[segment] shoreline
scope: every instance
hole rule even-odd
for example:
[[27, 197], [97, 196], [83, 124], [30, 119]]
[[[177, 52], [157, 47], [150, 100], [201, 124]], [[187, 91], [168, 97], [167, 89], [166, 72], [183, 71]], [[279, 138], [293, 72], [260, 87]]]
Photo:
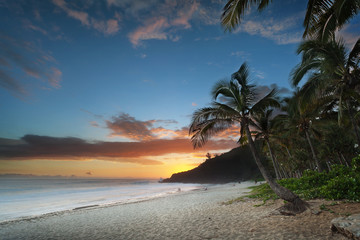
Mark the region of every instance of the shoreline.
[[[338, 216], [326, 211], [321, 211], [315, 214], [313, 210], [320, 209], [320, 205], [328, 202], [324, 200], [309, 201], [311, 209], [294, 217], [277, 215], [275, 210], [283, 204], [282, 200], [270, 201], [264, 205], [257, 207], [262, 201], [251, 199], [226, 205], [225, 202], [236, 198], [250, 190], [239, 184], [212, 185], [205, 190], [190, 191], [133, 203], [94, 207], [75, 210], [19, 221], [0, 224], [0, 239], [7, 239], [151, 239], [321, 239], [338, 240], [347, 239], [338, 234], [331, 235], [330, 226], [330, 220]], [[342, 203], [329, 207], [337, 212], [343, 209], [351, 213], [360, 212], [360, 204]]]
[[[13, 219], [6, 220], [0, 221], [0, 227], [3, 225], [19, 222], [26, 221], [30, 221], [48, 217], [61, 215], [64, 214], [83, 210], [94, 209], [98, 209], [111, 207], [130, 204], [134, 204], [142, 202], [151, 201], [160, 198], [164, 198], [175, 195], [180, 194], [184, 194], [191, 193], [195, 191], [201, 191], [208, 188], [209, 187], [205, 187], [203, 188], [198, 188], [186, 191], [180, 192], [182, 191], [179, 191], [175, 193], [170, 193], [159, 196], [155, 196], [150, 198], [143, 197], [145, 198], [137, 198], [125, 201], [110, 203], [101, 204], [87, 205], [82, 206], [69, 209], [51, 212], [37, 215], [28, 216], [20, 217]], [[215, 185], [221, 185], [219, 184], [212, 184]]]

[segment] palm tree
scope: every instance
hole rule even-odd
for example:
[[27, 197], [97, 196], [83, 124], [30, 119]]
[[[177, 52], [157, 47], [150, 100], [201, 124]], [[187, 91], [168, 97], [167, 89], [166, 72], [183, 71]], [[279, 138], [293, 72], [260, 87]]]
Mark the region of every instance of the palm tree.
[[[360, 8], [360, 0], [309, 0], [303, 25], [304, 25], [305, 29], [303, 37], [317, 37], [317, 39], [326, 40], [334, 36], [335, 31], [339, 29], [359, 12]], [[257, 6], [258, 11], [261, 11], [267, 7], [273, 0], [228, 0], [227, 4], [224, 6], [221, 18], [221, 23], [226, 31], [232, 31], [240, 24], [247, 10], [252, 6]]]
[[313, 40], [304, 41], [298, 48], [297, 53], [302, 55], [302, 61], [293, 70], [291, 74], [291, 81], [294, 86], [297, 86], [307, 73], [309, 76], [301, 91], [304, 93], [304, 97], [308, 99], [314, 99], [320, 96], [332, 99], [333, 105], [336, 103], [338, 108], [339, 124], [341, 121], [344, 107], [346, 108], [353, 126], [358, 143], [360, 146], [360, 137], [354, 115], [354, 106], [353, 102], [359, 102], [360, 96], [358, 88], [360, 87], [360, 37], [349, 53], [346, 52], [346, 48], [344, 44], [341, 40], [337, 41], [333, 40], [328, 42], [324, 42]]
[[275, 97], [275, 91], [273, 90], [264, 97], [258, 100], [254, 85], [249, 84], [249, 68], [245, 62], [236, 73], [232, 74], [230, 82], [222, 80], [215, 84], [212, 93], [214, 101], [210, 107], [202, 108], [193, 113], [192, 121], [188, 132], [192, 135], [191, 139], [194, 149], [203, 146], [209, 138], [219, 132], [231, 127], [235, 122], [240, 125], [240, 140], [241, 142], [245, 132], [251, 152], [258, 167], [264, 178], [268, 183], [273, 191], [281, 198], [289, 202], [285, 209], [297, 212], [305, 211], [306, 203], [289, 190], [279, 185], [271, 176], [268, 171], [263, 165], [261, 161], [250, 131], [250, 125], [253, 125], [252, 115], [269, 107], [278, 107], [279, 103]]
[[273, 113], [273, 109], [267, 109], [264, 111], [262, 111], [258, 113], [253, 114], [252, 117], [255, 129], [255, 134], [256, 132], [255, 139], [263, 138], [265, 142], [266, 142], [273, 165], [275, 173], [277, 179], [281, 179], [281, 175], [279, 166], [277, 161], [274, 155], [274, 153], [270, 144], [270, 137], [272, 134], [272, 130], [273, 125], [271, 119]]
[[315, 122], [319, 112], [319, 106], [315, 103], [309, 103], [308, 101], [304, 101], [302, 92], [296, 90], [293, 97], [289, 98], [285, 98], [284, 101], [286, 104], [283, 109], [286, 110], [286, 114], [285, 119], [288, 120], [284, 123], [290, 128], [296, 128], [298, 131], [298, 133], [304, 133], [310, 148], [314, 162], [318, 171], [323, 171], [319, 160], [315, 152], [315, 150], [310, 134], [311, 132], [319, 136], [319, 132], [314, 129], [313, 126], [314, 122]]

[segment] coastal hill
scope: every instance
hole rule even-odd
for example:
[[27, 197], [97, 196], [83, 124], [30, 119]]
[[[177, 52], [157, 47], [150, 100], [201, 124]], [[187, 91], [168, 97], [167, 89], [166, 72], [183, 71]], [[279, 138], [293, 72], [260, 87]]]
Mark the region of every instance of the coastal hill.
[[187, 183], [225, 183], [238, 181], [253, 180], [261, 176], [257, 166], [254, 161], [250, 150], [247, 145], [233, 149], [228, 152], [216, 157], [208, 159], [197, 167], [191, 170], [183, 172], [173, 174], [170, 178], [165, 179], [161, 182], [170, 183], [174, 182]]

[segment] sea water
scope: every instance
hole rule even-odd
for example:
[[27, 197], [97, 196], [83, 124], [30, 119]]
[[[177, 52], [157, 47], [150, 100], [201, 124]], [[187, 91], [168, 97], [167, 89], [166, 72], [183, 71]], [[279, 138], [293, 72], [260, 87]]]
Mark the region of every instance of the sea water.
[[109, 179], [87, 178], [64, 178], [42, 177], [0, 177], [0, 222], [41, 215], [60, 211], [71, 210], [92, 206], [98, 206], [119, 203], [127, 203], [151, 199], [181, 192], [195, 190], [203, 187], [199, 184], [160, 183], [156, 180], [132, 179]]

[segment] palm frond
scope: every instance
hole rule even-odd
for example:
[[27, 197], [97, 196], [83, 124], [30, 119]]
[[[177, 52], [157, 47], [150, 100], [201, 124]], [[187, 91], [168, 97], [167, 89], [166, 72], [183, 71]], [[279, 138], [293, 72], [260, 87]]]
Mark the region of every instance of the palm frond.
[[320, 18], [323, 13], [330, 9], [333, 2], [332, 0], [308, 0], [308, 3], [306, 12], [304, 22], [303, 24], [305, 28], [303, 36], [303, 38], [310, 36], [314, 34], [314, 28], [318, 23], [319, 18]]
[[191, 141], [194, 148], [194, 149], [202, 147], [208, 140], [210, 137], [231, 127], [232, 125], [232, 121], [228, 119], [209, 119], [211, 120], [204, 121], [195, 126], [192, 126], [192, 134]]
[[319, 73], [314, 73], [309, 76], [308, 80], [302, 87], [300, 91], [303, 101], [315, 101], [321, 94], [322, 96], [322, 90], [323, 92], [325, 86], [329, 83], [329, 79], [323, 76], [323, 74]]
[[360, 9], [360, 1], [358, 0], [334, 0], [333, 8], [337, 18], [337, 27], [340, 28], [345, 24], [352, 18], [357, 15]]
[[202, 146], [207, 142], [209, 138], [217, 133], [226, 129], [230, 128], [235, 120], [237, 112], [232, 108], [220, 103], [215, 102], [212, 107], [202, 108], [198, 110], [193, 113], [192, 120], [189, 129], [189, 135], [192, 135], [191, 140], [194, 148], [198, 148]]
[[314, 69], [318, 68], [320, 66], [321, 62], [320, 60], [312, 60], [314, 61], [303, 62], [299, 64], [291, 71], [290, 76], [290, 82], [293, 87], [297, 86], [307, 73]]
[[321, 41], [326, 42], [332, 39], [334, 39], [335, 35], [335, 32], [337, 28], [337, 19], [334, 11], [333, 8], [331, 8], [319, 17], [318, 23], [314, 26], [313, 30], [315, 38]]
[[275, 89], [273, 89], [265, 96], [261, 99], [256, 102], [252, 107], [250, 111], [251, 111], [251, 114], [255, 114], [258, 112], [265, 111], [268, 107], [280, 108], [280, 103], [277, 98], [277, 90]]
[[272, 0], [228, 0], [227, 4], [224, 6], [223, 11], [221, 18], [221, 24], [225, 30], [230, 32], [236, 28], [241, 22], [246, 13], [246, 11], [251, 8], [250, 7], [254, 5], [258, 5], [258, 11], [262, 11]]

